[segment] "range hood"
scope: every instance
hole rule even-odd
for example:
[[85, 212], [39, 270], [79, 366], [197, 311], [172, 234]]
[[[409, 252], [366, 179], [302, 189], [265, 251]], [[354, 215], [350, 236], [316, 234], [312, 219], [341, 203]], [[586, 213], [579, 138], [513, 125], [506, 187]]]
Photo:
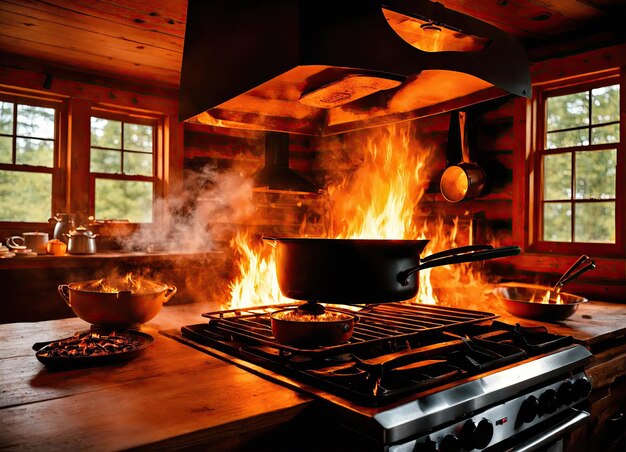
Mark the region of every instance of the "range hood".
[[179, 120], [219, 126], [315, 135], [328, 135], [446, 112], [510, 94], [529, 97], [530, 93], [529, 67], [525, 50], [517, 40], [495, 27], [427, 0], [189, 0], [180, 87]]
[[320, 191], [317, 187], [289, 168], [289, 135], [285, 133], [273, 132], [268, 132], [265, 137], [265, 166], [255, 175], [254, 180], [253, 191], [266, 193], [291, 194], [316, 194]]

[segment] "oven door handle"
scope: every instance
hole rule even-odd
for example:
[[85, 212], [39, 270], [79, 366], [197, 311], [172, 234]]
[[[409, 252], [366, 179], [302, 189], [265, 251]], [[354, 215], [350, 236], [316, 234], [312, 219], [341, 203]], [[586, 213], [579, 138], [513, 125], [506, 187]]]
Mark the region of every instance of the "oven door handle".
[[585, 411], [569, 408], [570, 412], [569, 416], [557, 424], [552, 426], [547, 430], [508, 449], [511, 452], [526, 452], [533, 451], [539, 448], [550, 444], [559, 440], [569, 432], [574, 430], [588, 421], [591, 415]]

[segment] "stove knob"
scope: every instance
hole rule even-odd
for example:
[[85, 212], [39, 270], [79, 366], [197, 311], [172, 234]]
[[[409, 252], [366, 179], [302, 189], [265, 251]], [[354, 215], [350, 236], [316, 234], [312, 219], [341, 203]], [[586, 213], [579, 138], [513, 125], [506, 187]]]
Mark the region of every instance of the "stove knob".
[[541, 394], [539, 401], [542, 413], [552, 414], [558, 409], [559, 403], [557, 396], [557, 392], [553, 389], [548, 389]]
[[433, 451], [433, 452], [437, 451], [437, 443], [428, 437], [423, 443], [415, 445], [417, 450], [428, 451]]
[[474, 433], [476, 429], [476, 425], [471, 419], [466, 421], [459, 432], [459, 436], [460, 442], [464, 449], [470, 450], [474, 448]]
[[568, 380], [566, 380], [558, 387], [557, 392], [557, 396], [559, 403], [563, 405], [567, 405], [571, 404], [574, 400], [574, 385]]
[[490, 443], [493, 436], [494, 428], [492, 423], [488, 419], [484, 418], [480, 421], [479, 421], [474, 432], [474, 447], [478, 449], [484, 449]]
[[590, 394], [592, 389], [592, 385], [590, 381], [586, 378], [582, 377], [583, 378], [576, 379], [573, 384], [574, 388], [574, 398], [575, 400], [588, 397]]
[[456, 436], [452, 434], [447, 434], [441, 441], [439, 445], [439, 450], [443, 452], [459, 452], [461, 449], [461, 445], [460, 441]]
[[532, 395], [525, 399], [521, 406], [519, 411], [518, 418], [522, 423], [529, 423], [533, 421], [539, 414], [540, 405], [538, 399], [533, 395]]

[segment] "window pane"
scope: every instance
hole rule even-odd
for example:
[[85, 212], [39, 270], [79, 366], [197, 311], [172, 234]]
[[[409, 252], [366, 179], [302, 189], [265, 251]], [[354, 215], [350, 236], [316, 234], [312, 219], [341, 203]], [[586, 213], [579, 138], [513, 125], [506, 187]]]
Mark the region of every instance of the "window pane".
[[575, 209], [575, 235], [574, 240], [578, 242], [609, 243], [615, 243], [615, 202], [609, 202], [577, 203]]
[[576, 177], [575, 184], [576, 190], [575, 199], [604, 199], [615, 198], [617, 154], [616, 149], [610, 150], [593, 151], [577, 152], [575, 155], [576, 163]]
[[32, 137], [54, 139], [54, 128], [55, 110], [51, 108], [47, 108], [25, 105], [17, 105], [17, 135], [27, 137]]
[[546, 103], [547, 111], [547, 131], [550, 131], [575, 127], [588, 125], [589, 121], [589, 105], [588, 92], [584, 92], [571, 94], [567, 95], [548, 98]]
[[614, 143], [619, 141], [620, 134], [619, 131], [619, 124], [611, 124], [611, 125], [595, 127], [591, 129], [592, 139], [592, 144]]
[[556, 200], [571, 199], [571, 153], [564, 154], [544, 155], [544, 200]]
[[589, 145], [589, 129], [578, 129], [580, 130], [575, 130], [559, 132], [551, 132], [546, 135], [546, 149], [552, 149], [563, 148], [567, 147]]
[[95, 198], [95, 216], [99, 219], [127, 219], [132, 222], [152, 222], [152, 182], [96, 179]]
[[571, 203], [544, 203], [543, 220], [543, 241], [558, 241], [571, 242]]
[[0, 213], [0, 221], [46, 222], [51, 215], [51, 200], [52, 178], [51, 174], [34, 173], [14, 171], [0, 171]]
[[14, 104], [9, 102], [0, 102], [0, 134], [4, 134], [13, 135], [13, 112]]
[[601, 124], [615, 121], [619, 121], [619, 104], [620, 86], [616, 84], [616, 85], [598, 88], [592, 90], [592, 124]]
[[38, 166], [52, 167], [54, 163], [54, 150], [53, 148], [54, 142], [49, 140], [16, 138], [16, 164], [22, 164]]
[[94, 146], [111, 148], [116, 149], [121, 149], [121, 121], [115, 121], [93, 117], [91, 119], [91, 145]]
[[92, 148], [90, 154], [90, 172], [113, 173], [121, 174], [122, 161], [121, 160], [122, 151], [116, 151], [97, 149]]
[[10, 164], [14, 162], [12, 162], [12, 138], [10, 137], [0, 136], [0, 163], [6, 163]]
[[153, 144], [152, 130], [153, 130], [152, 126], [133, 124], [124, 124], [124, 150], [132, 150], [148, 152], [152, 152]]
[[124, 174], [152, 176], [152, 154], [134, 153], [129, 152], [124, 154]]

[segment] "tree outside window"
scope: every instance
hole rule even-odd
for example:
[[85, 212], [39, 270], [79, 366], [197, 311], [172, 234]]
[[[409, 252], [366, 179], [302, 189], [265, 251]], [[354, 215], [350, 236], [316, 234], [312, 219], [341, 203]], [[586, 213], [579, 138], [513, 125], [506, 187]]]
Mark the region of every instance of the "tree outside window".
[[539, 127], [541, 139], [537, 151], [539, 168], [535, 173], [540, 179], [538, 184], [540, 196], [537, 216], [539, 241], [548, 242], [615, 244], [617, 240], [618, 210], [618, 197], [625, 195], [616, 193], [617, 179], [618, 150], [620, 146], [620, 119], [619, 115], [620, 85], [614, 81], [605, 83], [599, 85], [577, 86], [544, 94], [542, 105], [546, 120]]
[[95, 218], [101, 220], [121, 219], [136, 223], [147, 223], [153, 221], [153, 195], [154, 175], [155, 123], [150, 121], [131, 121], [92, 116], [91, 121], [90, 169], [92, 180], [92, 200]]
[[0, 100], [0, 221], [15, 222], [30, 222], [39, 223], [46, 222], [51, 216], [56, 149], [56, 108], [10, 101]]

